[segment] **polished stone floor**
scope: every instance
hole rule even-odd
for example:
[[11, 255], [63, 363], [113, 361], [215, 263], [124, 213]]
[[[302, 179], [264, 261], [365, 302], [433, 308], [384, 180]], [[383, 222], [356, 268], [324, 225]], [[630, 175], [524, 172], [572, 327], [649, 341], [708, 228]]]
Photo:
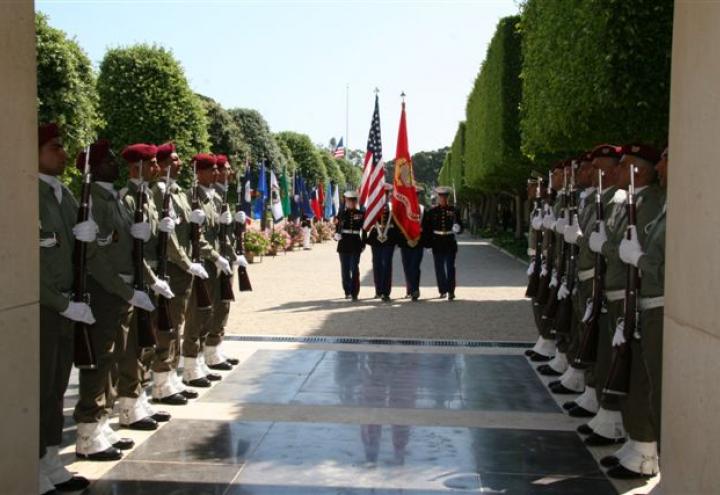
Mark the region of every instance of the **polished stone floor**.
[[172, 409], [176, 417], [139, 444], [125, 459], [97, 477], [88, 493], [107, 495], [271, 495], [351, 495], [382, 494], [432, 495], [458, 493], [545, 494], [612, 494], [616, 493], [577, 434], [518, 349], [468, 352], [458, 349], [438, 353], [430, 349], [406, 351], [401, 347], [366, 350], [367, 346], [308, 346], [296, 349], [258, 348], [243, 357], [243, 362], [190, 406]]

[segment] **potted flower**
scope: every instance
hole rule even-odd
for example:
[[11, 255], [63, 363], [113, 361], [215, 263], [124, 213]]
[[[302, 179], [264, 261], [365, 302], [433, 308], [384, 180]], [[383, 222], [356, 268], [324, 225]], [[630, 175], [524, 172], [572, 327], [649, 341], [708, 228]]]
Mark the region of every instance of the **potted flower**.
[[262, 260], [262, 256], [266, 253], [269, 246], [269, 240], [263, 233], [255, 229], [248, 229], [244, 235], [244, 246], [246, 259], [251, 263], [256, 262], [256, 257], [258, 262]]

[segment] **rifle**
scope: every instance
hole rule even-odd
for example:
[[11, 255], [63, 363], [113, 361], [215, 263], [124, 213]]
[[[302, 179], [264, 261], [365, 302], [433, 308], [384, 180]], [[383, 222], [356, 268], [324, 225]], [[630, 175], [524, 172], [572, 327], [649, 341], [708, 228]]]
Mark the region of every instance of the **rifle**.
[[[590, 311], [582, 320], [583, 330], [578, 353], [574, 360], [574, 364], [581, 369], [596, 362], [598, 342], [600, 328], [599, 321], [603, 305], [603, 300], [605, 265], [605, 259], [601, 253], [596, 253], [595, 256], [592, 295], [590, 302]], [[602, 201], [603, 187], [602, 178], [604, 174], [600, 169], [598, 175], [598, 187], [595, 198], [596, 208], [596, 215], [595, 232], [599, 232], [601, 223], [604, 222], [604, 206]]]
[[[240, 256], [244, 255], [244, 236], [246, 225], [242, 222], [235, 221], [235, 249], [236, 255]], [[238, 266], [238, 282], [240, 292], [252, 291], [252, 287], [246, 267], [242, 266]], [[237, 189], [237, 195], [236, 212], [242, 211], [242, 192], [243, 186], [240, 180], [238, 180]]]
[[[539, 306], [547, 303], [551, 290], [549, 286], [552, 277], [555, 247], [555, 237], [551, 232], [547, 232], [547, 234], [543, 233], [543, 238], [547, 238], [547, 251], [544, 262], [545, 266], [545, 274], [541, 272], [538, 291], [533, 303]], [[548, 171], [548, 187], [546, 193], [545, 209], [551, 210], [554, 204], [554, 200], [552, 186], [552, 171]]]
[[[195, 294], [195, 302], [198, 309], [206, 310], [212, 308], [212, 301], [205, 281], [196, 275], [193, 279], [193, 291]], [[200, 225], [192, 222], [191, 231], [191, 258], [194, 263], [202, 263], [200, 249]], [[191, 207], [193, 211], [199, 209], [198, 188], [199, 187], [197, 177], [196, 163], [193, 163], [193, 179], [191, 193]]]
[[[94, 347], [90, 338], [90, 326], [82, 322], [74, 322], [74, 364], [79, 369], [97, 369], [97, 362]], [[74, 279], [73, 286], [73, 302], [80, 302], [89, 303], [89, 296], [86, 283], [87, 275], [86, 255], [87, 243], [75, 239], [74, 243], [73, 258]], [[81, 196], [77, 217], [77, 223], [88, 221], [90, 211], [89, 205], [91, 188], [90, 153], [90, 145], [85, 150], [85, 158]]]
[[[170, 313], [170, 300], [159, 294], [157, 308], [157, 331], [171, 332], [174, 331], [174, 325]], [[158, 250], [157, 254], [158, 260], [158, 266], [156, 275], [162, 280], [168, 282], [169, 278], [167, 275], [167, 245], [169, 236], [167, 232], [160, 231], [158, 234]], [[168, 217], [170, 213], [170, 203], [171, 199], [170, 188], [170, 177], [171, 167], [167, 166], [166, 187], [163, 197], [162, 212], [162, 218]]]
[[[567, 244], [563, 242], [561, 246], [561, 256], [557, 268], [557, 283], [552, 289], [549, 295], [548, 300], [541, 318], [541, 323], [546, 330], [553, 330], [555, 317], [557, 313], [559, 302], [557, 297], [559, 289], [565, 276], [565, 271], [568, 255]], [[564, 193], [561, 199], [562, 210], [568, 212], [569, 208], [568, 201], [568, 182], [566, 172], [564, 172], [564, 177], [563, 181], [564, 185], [563, 189]], [[559, 235], [556, 233], [551, 233], [552, 239], [556, 239]], [[553, 244], [557, 244], [556, 240]]]
[[[624, 317], [618, 318], [617, 325], [623, 324], [625, 342], [618, 346], [614, 347], [613, 357], [605, 386], [603, 390], [603, 395], [616, 396], [625, 396], [629, 392], [632, 358], [632, 353], [630, 343], [632, 339], [639, 338], [639, 310], [637, 296], [640, 286], [639, 269], [633, 265], [628, 264], [624, 306]], [[628, 225], [625, 238], [631, 239], [631, 228], [637, 226], [634, 176], [638, 169], [631, 164], [630, 185], [628, 192], [626, 208], [628, 220]]]
[[[533, 270], [529, 277], [528, 284], [525, 295], [527, 297], [532, 298], [537, 295], [539, 287], [542, 268], [542, 245], [543, 239], [542, 230], [538, 231], [534, 231], [535, 235], [535, 252], [533, 260]], [[530, 219], [538, 215], [542, 215], [541, 193], [542, 185], [542, 178], [538, 178], [536, 182], [536, 189], [533, 213]], [[528, 182], [533, 183], [530, 179]]]
[[[152, 316], [151, 312], [136, 307], [134, 310], [136, 320], [138, 345], [142, 348], [153, 347], [157, 342], [152, 320]], [[141, 239], [133, 239], [133, 246], [134, 276], [134, 288], [139, 291], [148, 292], [148, 288], [144, 278], [144, 241]], [[140, 183], [136, 197], [136, 205], [134, 215], [134, 223], [140, 223], [145, 221], [145, 214], [144, 212], [146, 203], [145, 184], [143, 177], [143, 162], [141, 159], [140, 166]]]
[[[235, 298], [232, 286], [232, 281], [231, 276], [222, 271], [219, 273], [220, 293], [220, 297], [221, 301], [226, 302], [234, 301]], [[227, 225], [221, 224], [219, 227], [218, 238], [220, 247], [224, 246], [227, 240]], [[221, 214], [227, 212], [229, 208], [227, 203], [228, 187], [227, 179], [225, 182], [225, 188], [222, 193]]]
[[[578, 245], [565, 243], [563, 248], [567, 250], [568, 259], [563, 283], [564, 283], [569, 294], [563, 299], [559, 301], [555, 323], [555, 327], [556, 333], [568, 335], [571, 331], [573, 315], [573, 304], [572, 295], [575, 287], [576, 275], [576, 266], [578, 254]], [[575, 183], [575, 169], [578, 162], [573, 161], [571, 165], [571, 173], [569, 195], [568, 218], [569, 216], [568, 224], [572, 227], [574, 221], [578, 221], [577, 214], [578, 208], [577, 203]]]

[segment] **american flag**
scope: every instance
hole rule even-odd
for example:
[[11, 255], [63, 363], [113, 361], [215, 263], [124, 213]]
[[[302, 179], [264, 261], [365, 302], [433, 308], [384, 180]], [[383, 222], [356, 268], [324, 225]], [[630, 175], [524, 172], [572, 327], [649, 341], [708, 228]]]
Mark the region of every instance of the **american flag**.
[[335, 149], [333, 154], [335, 158], [344, 158], [345, 154], [345, 148], [343, 142], [343, 138], [341, 137]]
[[368, 232], [381, 216], [385, 201], [384, 185], [385, 181], [385, 168], [382, 159], [382, 150], [379, 111], [379, 99], [376, 94], [374, 111], [368, 139], [367, 149], [364, 161], [364, 167], [360, 193], [360, 204], [366, 206], [365, 218], [363, 228]]

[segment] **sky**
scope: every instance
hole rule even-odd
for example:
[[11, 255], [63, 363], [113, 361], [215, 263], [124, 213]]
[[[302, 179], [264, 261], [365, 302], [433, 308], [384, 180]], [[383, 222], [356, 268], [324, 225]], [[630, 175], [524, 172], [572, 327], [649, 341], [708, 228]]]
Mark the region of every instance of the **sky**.
[[[450, 146], [459, 122], [464, 119], [465, 103], [499, 18], [518, 13], [516, 0], [433, 0], [429, 1], [291, 0], [36, 0], [36, 9], [50, 15], [50, 24], [78, 40], [97, 68], [107, 48], [143, 42], [159, 44], [171, 50], [183, 66], [192, 89], [221, 103], [226, 108], [242, 107], [260, 110], [274, 132], [290, 130], [308, 134], [317, 143], [327, 145], [331, 137], [345, 136], [346, 146], [365, 149], [373, 107], [374, 89], [379, 88], [383, 149], [386, 160], [394, 156], [400, 112], [400, 93], [405, 91], [410, 153]], [[346, 137], [346, 98], [349, 129]]]

